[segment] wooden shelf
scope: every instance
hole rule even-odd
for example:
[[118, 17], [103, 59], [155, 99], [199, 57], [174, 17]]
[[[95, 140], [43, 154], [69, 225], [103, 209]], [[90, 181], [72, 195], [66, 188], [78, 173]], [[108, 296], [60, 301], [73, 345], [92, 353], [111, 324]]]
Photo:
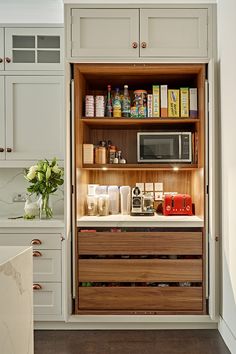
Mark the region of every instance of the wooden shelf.
[[199, 123], [199, 119], [187, 118], [125, 118], [123, 117], [117, 118], [101, 117], [103, 118], [93, 117], [89, 118], [85, 117], [82, 117], [81, 121], [87, 125], [95, 125], [108, 126], [118, 125], [122, 126], [133, 125], [149, 125], [154, 124], [152, 125], [159, 124], [195, 124]]
[[132, 170], [136, 171], [137, 170], [146, 171], [146, 170], [150, 171], [154, 171], [158, 170], [162, 171], [165, 170], [169, 171], [188, 170], [194, 170], [198, 169], [198, 165], [196, 164], [181, 164], [175, 163], [177, 164], [84, 164], [81, 169], [88, 170], [117, 170], [121, 171]]

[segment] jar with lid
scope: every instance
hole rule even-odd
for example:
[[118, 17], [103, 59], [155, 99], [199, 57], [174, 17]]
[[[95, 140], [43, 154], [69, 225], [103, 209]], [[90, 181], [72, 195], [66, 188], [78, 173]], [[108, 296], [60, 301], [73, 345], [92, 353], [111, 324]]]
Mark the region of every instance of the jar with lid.
[[97, 196], [95, 195], [87, 195], [87, 215], [90, 216], [96, 216], [97, 214]]
[[109, 215], [109, 196], [106, 194], [101, 194], [97, 196], [98, 200], [98, 215], [101, 216], [105, 216]]
[[135, 91], [134, 92], [134, 97], [133, 104], [131, 108], [131, 117], [138, 118], [143, 118], [147, 116], [147, 91], [145, 90], [137, 90]]
[[107, 162], [107, 151], [106, 142], [104, 141], [100, 141], [99, 145], [95, 147], [95, 163], [98, 164], [106, 164]]

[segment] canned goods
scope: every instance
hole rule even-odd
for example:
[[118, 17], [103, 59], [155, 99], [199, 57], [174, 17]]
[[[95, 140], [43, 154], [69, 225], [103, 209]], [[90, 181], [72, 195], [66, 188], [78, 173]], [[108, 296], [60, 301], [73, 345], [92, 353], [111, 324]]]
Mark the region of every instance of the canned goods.
[[137, 90], [135, 91], [134, 92], [134, 97], [133, 104], [131, 108], [131, 117], [138, 118], [142, 118], [147, 116], [147, 91], [145, 90]]

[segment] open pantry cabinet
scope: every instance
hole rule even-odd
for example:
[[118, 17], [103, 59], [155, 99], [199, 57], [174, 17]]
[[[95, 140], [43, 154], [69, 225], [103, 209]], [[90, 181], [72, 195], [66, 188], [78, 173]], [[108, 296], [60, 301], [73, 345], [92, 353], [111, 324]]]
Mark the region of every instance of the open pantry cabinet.
[[[208, 288], [208, 234], [207, 230], [208, 210], [207, 199], [208, 185], [206, 137], [207, 133], [206, 110], [206, 64], [73, 64], [74, 96], [74, 103], [72, 147], [73, 152], [72, 156], [74, 168], [72, 171], [74, 223], [75, 232], [74, 247], [74, 272], [73, 276], [74, 298], [74, 314], [208, 314]], [[146, 218], [141, 221], [131, 217], [124, 223], [118, 221], [104, 222], [104, 217], [86, 217], [86, 200], [88, 184], [112, 185], [128, 185], [132, 187], [141, 182], [146, 183], [163, 182], [165, 192], [171, 191], [191, 195], [195, 215], [184, 218], [163, 216], [161, 224], [155, 216]], [[108, 83], [114, 88], [128, 83], [131, 97], [134, 90], [141, 88], [151, 92], [153, 85], [167, 84], [169, 88], [196, 87], [198, 92], [198, 116], [194, 118], [96, 118], [85, 118], [85, 95], [105, 95]], [[161, 164], [159, 163], [137, 164], [137, 132], [151, 132], [167, 131], [172, 132], [186, 131], [192, 133], [192, 146], [193, 156], [192, 163]], [[83, 143], [97, 144], [101, 140], [110, 140], [122, 150], [127, 161], [124, 165], [108, 164], [104, 165], [92, 164], [83, 164]]]

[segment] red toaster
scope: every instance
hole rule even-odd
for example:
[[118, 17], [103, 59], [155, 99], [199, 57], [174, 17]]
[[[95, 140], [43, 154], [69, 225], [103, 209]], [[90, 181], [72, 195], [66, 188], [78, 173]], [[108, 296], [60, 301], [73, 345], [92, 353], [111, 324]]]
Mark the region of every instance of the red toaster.
[[164, 199], [163, 214], [167, 216], [170, 215], [192, 215], [192, 200], [190, 195], [184, 194], [179, 194], [175, 195], [165, 195]]

